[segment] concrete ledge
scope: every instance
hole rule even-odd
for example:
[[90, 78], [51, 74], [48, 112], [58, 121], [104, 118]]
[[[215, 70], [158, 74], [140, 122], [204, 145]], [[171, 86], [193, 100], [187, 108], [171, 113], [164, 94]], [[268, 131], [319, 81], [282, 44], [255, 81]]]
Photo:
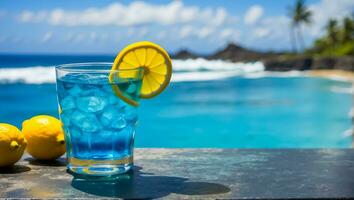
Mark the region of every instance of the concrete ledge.
[[91, 181], [75, 179], [70, 174], [66, 173], [65, 159], [61, 158], [55, 162], [47, 163], [41, 163], [27, 156], [12, 169], [0, 169], [0, 198], [95, 198], [100, 197], [105, 198], [109, 197], [128, 198], [166, 198], [177, 199], [184, 198], [207, 199], [223, 198], [262, 199], [283, 199], [290, 198], [307, 199], [326, 198], [331, 199], [354, 198], [354, 149], [234, 149], [135, 149], [135, 167], [133, 172], [122, 176], [116, 181]]

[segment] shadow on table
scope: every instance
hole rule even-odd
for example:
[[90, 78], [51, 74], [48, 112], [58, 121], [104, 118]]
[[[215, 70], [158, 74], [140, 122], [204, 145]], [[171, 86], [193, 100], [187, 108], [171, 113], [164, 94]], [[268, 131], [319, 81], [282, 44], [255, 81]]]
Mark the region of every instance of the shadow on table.
[[221, 184], [201, 182], [188, 182], [188, 178], [165, 176], [156, 176], [152, 174], [141, 172], [142, 167], [134, 167], [134, 169], [129, 173], [118, 176], [116, 180], [86, 180], [74, 175], [71, 185], [78, 190], [91, 194], [100, 196], [121, 198], [136, 199], [145, 198], [143, 199], [160, 198], [167, 196], [172, 193], [188, 195], [210, 195], [230, 192], [229, 188]]
[[40, 160], [32, 158], [26, 158], [25, 160], [29, 162], [31, 165], [42, 166], [48, 166], [57, 167], [66, 166], [67, 164], [67, 163], [66, 159], [61, 157], [62, 158], [59, 158], [55, 160]]
[[31, 168], [23, 165], [20, 165], [16, 164], [16, 165], [4, 167], [0, 167], [0, 174], [14, 174], [26, 172], [31, 170]]

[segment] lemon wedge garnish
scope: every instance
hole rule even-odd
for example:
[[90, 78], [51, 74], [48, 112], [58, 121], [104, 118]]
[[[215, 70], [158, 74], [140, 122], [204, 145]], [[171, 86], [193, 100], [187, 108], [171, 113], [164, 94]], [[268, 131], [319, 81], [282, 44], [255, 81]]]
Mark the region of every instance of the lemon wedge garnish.
[[[124, 48], [118, 55], [115, 59], [114, 63], [112, 67], [112, 71], [109, 77], [110, 83], [113, 83], [115, 77], [123, 79], [132, 79], [137, 78], [139, 74], [137, 69], [143, 69], [142, 82], [141, 86], [140, 97], [145, 99], [154, 97], [161, 93], [165, 89], [169, 83], [171, 78], [172, 72], [172, 65], [171, 60], [167, 52], [163, 48], [158, 45], [148, 41], [141, 41], [129, 45]], [[126, 95], [124, 93], [117, 85], [113, 84], [112, 86], [115, 94], [119, 97], [126, 102], [136, 107], [139, 103], [137, 101], [130, 98]], [[113, 70], [118, 70], [118, 73], [113, 74]]]

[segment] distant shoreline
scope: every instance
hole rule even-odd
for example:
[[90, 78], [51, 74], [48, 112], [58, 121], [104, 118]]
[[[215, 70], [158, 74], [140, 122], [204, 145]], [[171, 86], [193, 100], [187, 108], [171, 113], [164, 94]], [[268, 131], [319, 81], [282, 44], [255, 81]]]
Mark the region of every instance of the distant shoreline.
[[310, 76], [321, 77], [328, 78], [332, 78], [334, 79], [339, 78], [344, 79], [350, 82], [353, 82], [354, 85], [354, 72], [350, 71], [339, 70], [331, 69], [329, 70], [310, 70], [307, 72]]
[[224, 48], [217, 51], [212, 54], [208, 55], [199, 55], [191, 52], [187, 50], [182, 50], [171, 56], [174, 58], [179, 59], [197, 58], [199, 57], [211, 60], [225, 60], [233, 62], [252, 62], [259, 61], [263, 62], [266, 71], [291, 71], [295, 70], [299, 71], [316, 70], [343, 70], [351, 72], [354, 72], [354, 56], [330, 57], [312, 56], [301, 54], [294, 54], [283, 52], [261, 52], [244, 48], [235, 44], [231, 43]]

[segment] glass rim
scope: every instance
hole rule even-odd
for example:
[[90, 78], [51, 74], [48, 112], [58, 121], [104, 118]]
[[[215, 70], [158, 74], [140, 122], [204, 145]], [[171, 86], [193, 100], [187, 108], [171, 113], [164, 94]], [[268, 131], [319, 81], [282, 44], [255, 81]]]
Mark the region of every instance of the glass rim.
[[[115, 63], [107, 62], [85, 62], [81, 63], [76, 63], [60, 64], [55, 66], [55, 69], [59, 71], [73, 72], [77, 72], [96, 73], [101, 73], [105, 72], [109, 73], [113, 72], [132, 71], [141, 71], [145, 70], [141, 67], [130, 69], [117, 69], [111, 70], [113, 69], [107, 69], [99, 68], [99, 66], [105, 66], [110, 67]], [[92, 69], [88, 68], [84, 69], [79, 67], [90, 67], [90, 66], [94, 67]]]

